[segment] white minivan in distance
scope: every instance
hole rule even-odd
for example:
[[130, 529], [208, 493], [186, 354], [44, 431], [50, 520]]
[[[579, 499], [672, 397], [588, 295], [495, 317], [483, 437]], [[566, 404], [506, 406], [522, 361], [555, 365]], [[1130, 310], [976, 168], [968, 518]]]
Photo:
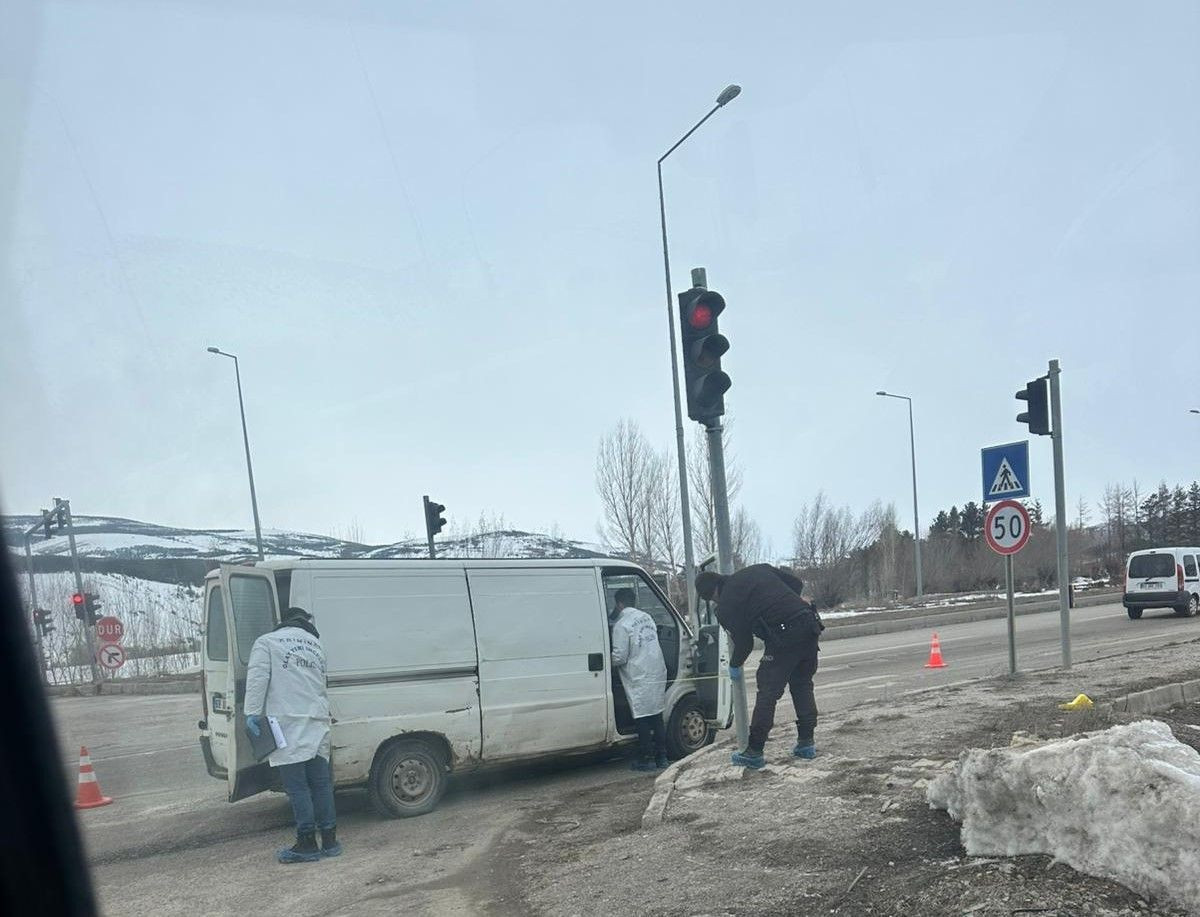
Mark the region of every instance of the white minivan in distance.
[[298, 606], [312, 613], [327, 655], [327, 683], [332, 719], [332, 769], [336, 787], [366, 786], [378, 810], [389, 816], [418, 816], [436, 807], [451, 774], [488, 766], [598, 750], [630, 741], [636, 733], [628, 703], [612, 668], [609, 615], [617, 589], [634, 589], [637, 607], [654, 617], [667, 666], [666, 719], [669, 755], [677, 759], [700, 749], [733, 720], [726, 633], [708, 614], [697, 626], [675, 610], [646, 570], [615, 558], [577, 560], [279, 560], [247, 566], [221, 565], [205, 581], [200, 744], [209, 775], [227, 782], [230, 803], [280, 785], [268, 764], [255, 762], [245, 732], [244, 701], [247, 663], [254, 640], [278, 624], [281, 609]]
[[1127, 561], [1123, 602], [1130, 619], [1140, 619], [1144, 610], [1160, 608], [1171, 609], [1180, 616], [1196, 616], [1200, 610], [1200, 547], [1165, 547], [1132, 552]]

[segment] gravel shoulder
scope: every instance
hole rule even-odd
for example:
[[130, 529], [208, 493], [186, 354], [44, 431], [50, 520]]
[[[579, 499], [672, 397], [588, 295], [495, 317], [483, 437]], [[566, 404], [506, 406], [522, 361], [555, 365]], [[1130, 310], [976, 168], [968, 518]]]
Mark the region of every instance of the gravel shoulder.
[[[1173, 915], [1185, 913], [1140, 897], [1119, 884], [1083, 875], [1040, 855], [988, 860], [964, 856], [955, 823], [925, 803], [925, 785], [969, 747], [1009, 746], [1017, 732], [1052, 739], [1143, 717], [1099, 712], [1064, 713], [1056, 706], [1082, 692], [1099, 702], [1113, 700], [1135, 689], [1196, 678], [1200, 669], [1197, 641], [1189, 641], [1058, 670], [984, 680], [896, 698], [889, 703], [855, 707], [823, 722], [817, 733], [821, 755], [812, 763], [791, 760], [791, 711], [784, 703], [768, 754], [769, 766], [757, 774], [728, 766], [726, 748], [699, 755], [678, 771], [662, 825], [643, 829], [640, 815], [650, 794], [634, 783], [625, 799], [584, 794], [557, 806], [530, 813], [497, 858], [511, 895], [501, 905], [543, 914], [774, 915], [806, 913], [894, 915]], [[1184, 742], [1200, 749], [1200, 710], [1190, 705], [1161, 716]]]

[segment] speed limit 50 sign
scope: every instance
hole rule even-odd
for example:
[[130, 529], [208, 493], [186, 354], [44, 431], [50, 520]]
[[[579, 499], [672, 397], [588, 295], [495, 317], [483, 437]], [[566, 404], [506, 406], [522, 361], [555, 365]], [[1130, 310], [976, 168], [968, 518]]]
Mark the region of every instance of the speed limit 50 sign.
[[1014, 500], [1005, 500], [993, 505], [986, 518], [984, 534], [989, 547], [999, 555], [1012, 555], [1018, 553], [1026, 544], [1030, 536], [1031, 525], [1029, 514], [1022, 504]]

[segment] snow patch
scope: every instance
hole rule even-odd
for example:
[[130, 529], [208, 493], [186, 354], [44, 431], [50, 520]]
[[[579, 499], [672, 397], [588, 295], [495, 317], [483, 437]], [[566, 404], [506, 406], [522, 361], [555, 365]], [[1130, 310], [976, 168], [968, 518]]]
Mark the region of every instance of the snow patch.
[[1200, 753], [1175, 739], [1169, 726], [1159, 721], [1145, 720], [1083, 736], [1039, 745], [965, 751], [953, 769], [934, 780], [927, 790], [928, 803], [961, 823], [961, 841], [968, 856], [1047, 854], [1083, 873], [1114, 880], [1144, 896], [1169, 900], [1200, 912]]

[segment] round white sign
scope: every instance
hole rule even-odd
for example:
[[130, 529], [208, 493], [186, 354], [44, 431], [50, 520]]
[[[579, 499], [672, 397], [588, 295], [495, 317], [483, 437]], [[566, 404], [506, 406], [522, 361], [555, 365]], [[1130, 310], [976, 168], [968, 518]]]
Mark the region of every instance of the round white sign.
[[998, 554], [1005, 555], [1017, 554], [1026, 544], [1031, 534], [1031, 522], [1028, 512], [1022, 504], [1013, 500], [1006, 500], [993, 505], [986, 518], [984, 532], [989, 547]]

